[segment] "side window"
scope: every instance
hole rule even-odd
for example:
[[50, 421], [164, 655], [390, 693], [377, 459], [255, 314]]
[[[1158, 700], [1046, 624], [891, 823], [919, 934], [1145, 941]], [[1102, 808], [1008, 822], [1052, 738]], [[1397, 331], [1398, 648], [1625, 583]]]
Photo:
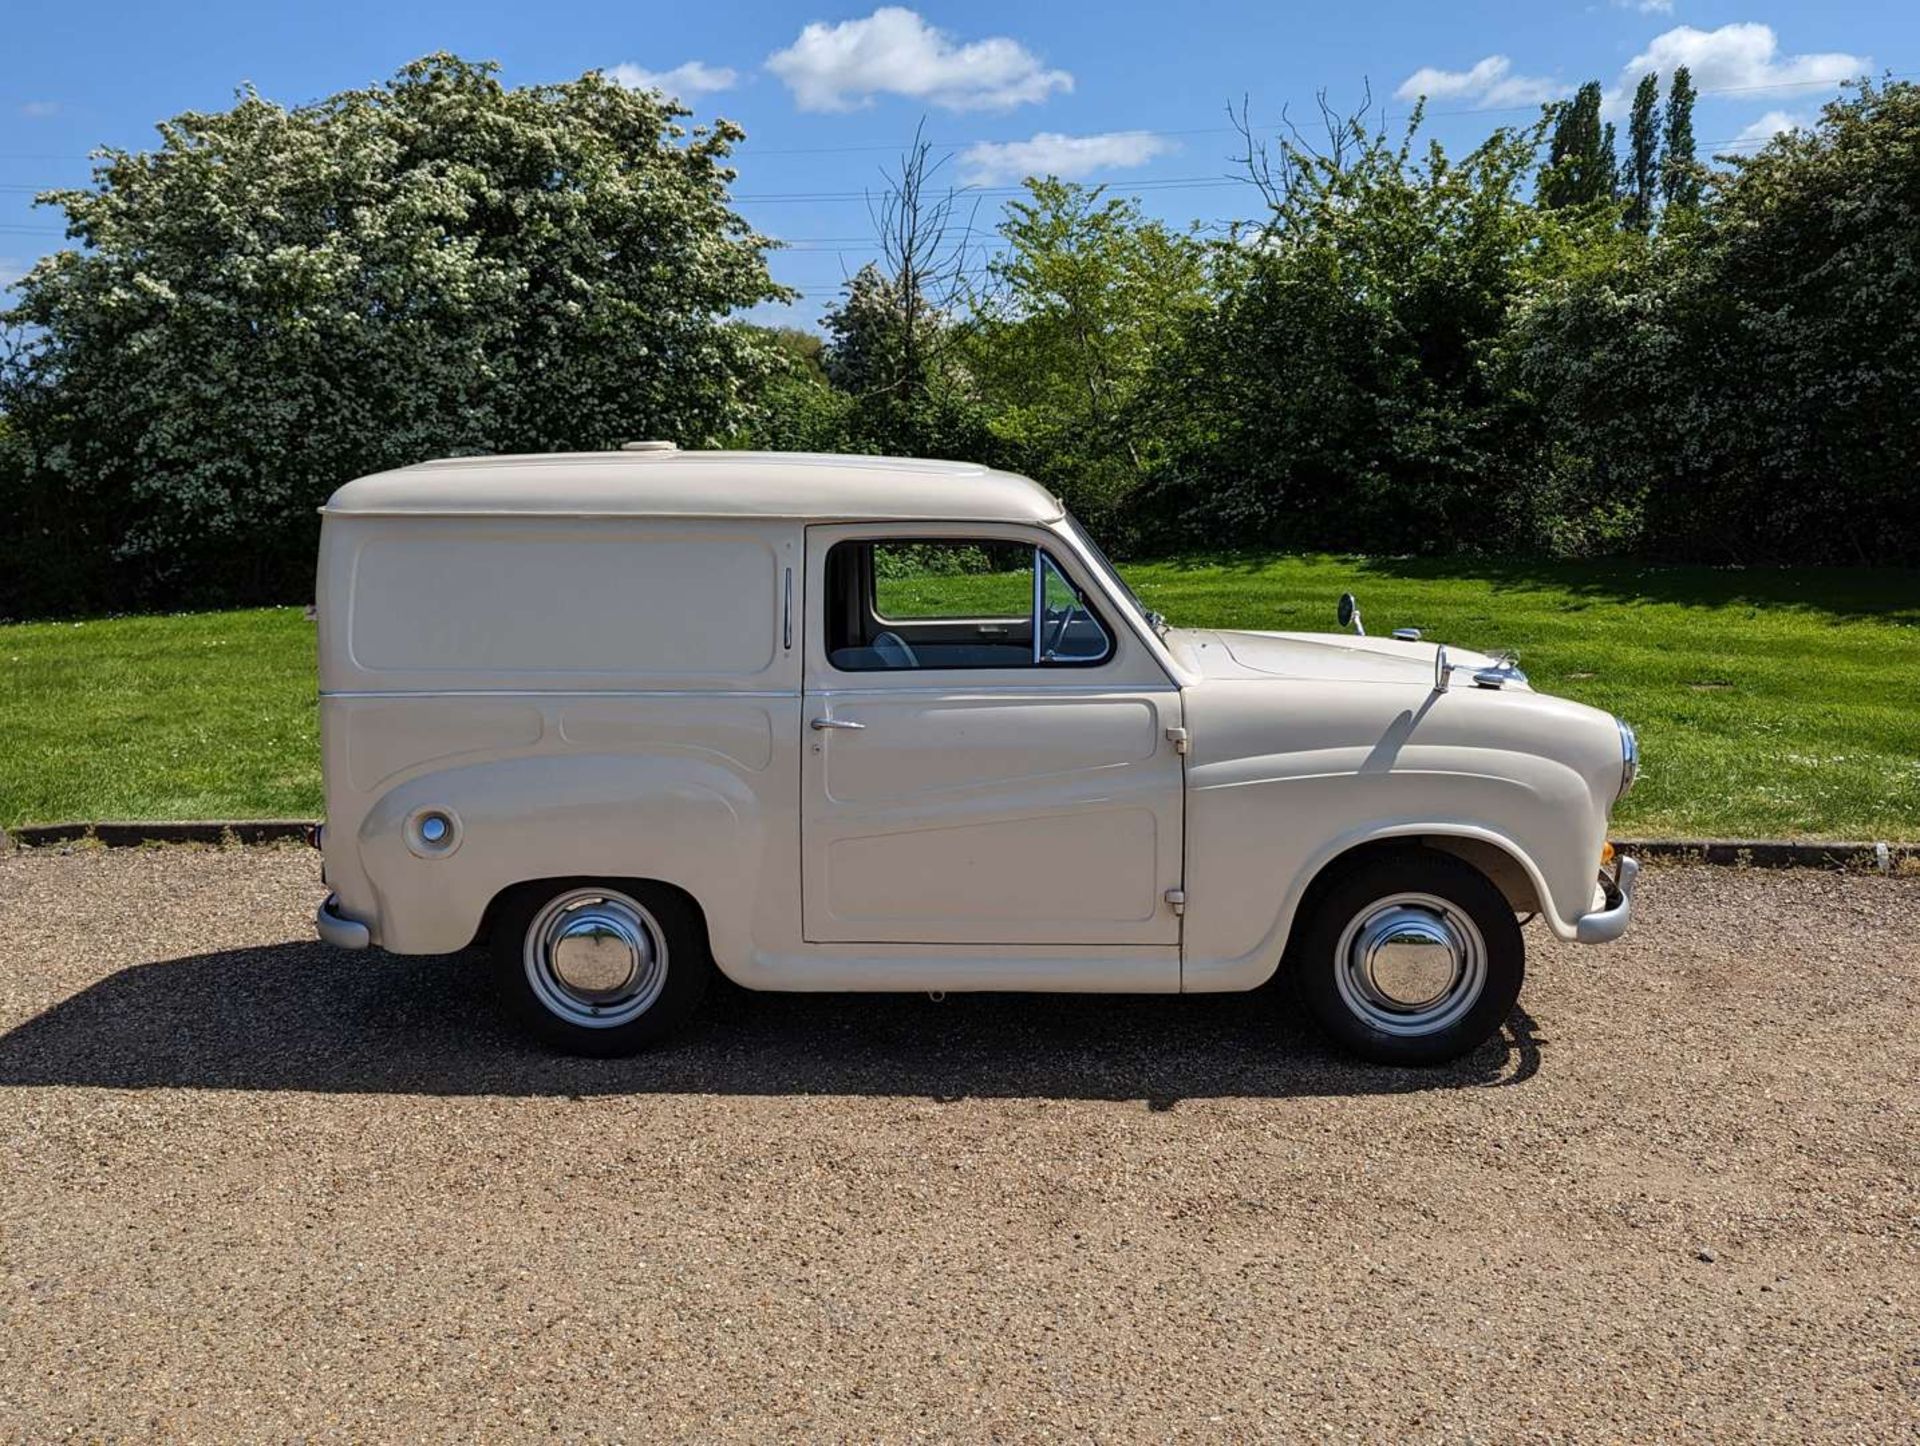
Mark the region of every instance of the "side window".
[[836, 544], [828, 553], [825, 569], [826, 648], [831, 665], [841, 671], [1014, 668], [1100, 664], [1113, 654], [1111, 635], [1080, 592], [1043, 549], [1003, 538], [856, 539]]
[[976, 618], [1016, 625], [1025, 619], [1032, 607], [1032, 547], [999, 539], [974, 542], [941, 540], [925, 542], [878, 542], [871, 544], [875, 616], [883, 621], [953, 621]]

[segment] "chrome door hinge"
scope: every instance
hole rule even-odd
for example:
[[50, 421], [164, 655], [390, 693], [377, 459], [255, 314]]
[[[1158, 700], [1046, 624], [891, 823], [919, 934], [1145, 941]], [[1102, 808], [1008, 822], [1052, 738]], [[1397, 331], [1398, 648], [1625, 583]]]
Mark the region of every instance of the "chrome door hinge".
[[1180, 755], [1186, 755], [1189, 750], [1189, 737], [1188, 730], [1184, 727], [1169, 727], [1166, 731], [1166, 737], [1173, 743], [1175, 752]]
[[1175, 887], [1165, 891], [1164, 898], [1171, 907], [1176, 916], [1183, 914], [1187, 901], [1187, 897], [1183, 888]]

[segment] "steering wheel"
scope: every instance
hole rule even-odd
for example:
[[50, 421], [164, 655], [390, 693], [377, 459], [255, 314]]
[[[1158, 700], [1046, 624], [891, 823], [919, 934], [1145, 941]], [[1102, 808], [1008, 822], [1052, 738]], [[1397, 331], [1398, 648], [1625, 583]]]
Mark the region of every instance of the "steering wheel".
[[1064, 640], [1067, 631], [1075, 615], [1080, 610], [1077, 597], [1071, 599], [1064, 608], [1059, 621], [1054, 630], [1052, 641], [1046, 646], [1042, 657], [1050, 657], [1057, 653]]
[[915, 668], [919, 666], [917, 657], [908, 643], [893, 631], [883, 631], [874, 637], [872, 644], [874, 652], [888, 668]]

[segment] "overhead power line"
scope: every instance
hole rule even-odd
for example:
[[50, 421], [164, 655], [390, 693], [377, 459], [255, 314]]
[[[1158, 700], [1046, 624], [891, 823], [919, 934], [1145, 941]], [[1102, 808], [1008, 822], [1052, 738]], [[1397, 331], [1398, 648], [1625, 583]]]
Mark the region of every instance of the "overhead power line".
[[[1249, 184], [1244, 177], [1219, 176], [1132, 180], [1122, 177], [1090, 178], [1081, 184], [1113, 188], [1127, 193], [1236, 188]], [[728, 198], [734, 202], [758, 204], [815, 203], [826, 204], [873, 200], [880, 190], [756, 193], [737, 193]], [[870, 236], [774, 237], [789, 252], [874, 244]], [[1700, 144], [1708, 155], [1764, 147], [1772, 136], [1738, 136]], [[1025, 185], [955, 186], [955, 194], [986, 199], [1026, 195]], [[67, 229], [58, 227], [0, 224], [0, 234], [64, 236]], [[43, 188], [0, 185], [0, 192], [34, 192]]]
[[[908, 142], [807, 147], [747, 147], [753, 155], [792, 155], [847, 154], [909, 150]], [[1726, 95], [1838, 86], [1840, 78], [1741, 86], [1700, 88], [1695, 95]], [[1123, 126], [1113, 128], [1114, 132], [1160, 138], [1239, 133], [1237, 125], [1175, 129], [1152, 129]], [[1427, 119], [1537, 112], [1543, 102], [1522, 105], [1468, 107], [1446, 110], [1427, 110]], [[945, 140], [929, 142], [934, 149], [960, 151], [975, 146], [1004, 144], [991, 139], [979, 138], [967, 140]], [[1883, 78], [1896, 79], [1917, 75], [1920, 71], [1890, 72]], [[1276, 120], [1261, 124], [1260, 130], [1276, 130], [1283, 122]]]
[[[730, 198], [735, 201], [760, 203], [805, 201], [810, 202], [863, 201], [884, 193], [884, 188], [871, 188], [866, 190], [846, 191], [736, 193]], [[1103, 181], [1089, 180], [1083, 183], [1122, 186], [1130, 190], [1147, 191], [1194, 189], [1247, 184], [1243, 179], [1232, 177], [1183, 177], [1132, 181], [1117, 178]], [[994, 185], [962, 185], [953, 187], [955, 195], [985, 197], [1023, 195], [1027, 189], [1024, 184], [998, 184]]]
[[[740, 154], [743, 160], [754, 156], [847, 154], [897, 152], [912, 148], [910, 142], [880, 142], [814, 147], [761, 147], [748, 142]], [[1696, 96], [1775, 93], [1840, 85], [1848, 77], [1737, 86], [1699, 88]], [[1450, 118], [1537, 112], [1542, 103], [1501, 106], [1475, 106], [1426, 112], [1427, 119]], [[1227, 126], [1163, 129], [1117, 126], [1112, 131], [1162, 138], [1237, 133], [1239, 127]], [[19, 152], [0, 152], [0, 160], [85, 161], [93, 159], [90, 155]], [[935, 149], [959, 151], [977, 145], [998, 145], [1006, 142], [990, 138], [929, 142]], [[1906, 79], [1920, 74], [1920, 69], [1876, 74], [1875, 80]], [[1262, 123], [1261, 130], [1278, 130], [1281, 120]]]

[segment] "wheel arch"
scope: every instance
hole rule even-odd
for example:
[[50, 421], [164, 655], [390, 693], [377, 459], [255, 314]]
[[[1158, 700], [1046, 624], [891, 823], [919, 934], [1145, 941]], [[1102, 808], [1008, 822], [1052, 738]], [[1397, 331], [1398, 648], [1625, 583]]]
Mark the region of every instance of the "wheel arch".
[[667, 892], [685, 904], [700, 927], [705, 947], [711, 951], [710, 927], [706, 910], [696, 895], [684, 886], [669, 880], [635, 876], [589, 875], [559, 875], [524, 879], [501, 886], [485, 904], [467, 948], [489, 946], [499, 918], [522, 895], [536, 893], [549, 897], [567, 888], [599, 886], [615, 889], [629, 890], [636, 887]]
[[1517, 913], [1544, 913], [1551, 919], [1550, 896], [1540, 867], [1512, 839], [1479, 825], [1408, 823], [1375, 829], [1363, 836], [1334, 842], [1300, 874], [1277, 927], [1281, 947], [1270, 951], [1269, 966], [1260, 983], [1278, 974], [1297, 943], [1303, 927], [1324, 893], [1355, 867], [1385, 855], [1421, 848], [1458, 857], [1488, 879]]

